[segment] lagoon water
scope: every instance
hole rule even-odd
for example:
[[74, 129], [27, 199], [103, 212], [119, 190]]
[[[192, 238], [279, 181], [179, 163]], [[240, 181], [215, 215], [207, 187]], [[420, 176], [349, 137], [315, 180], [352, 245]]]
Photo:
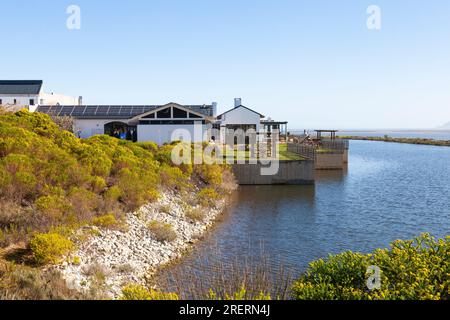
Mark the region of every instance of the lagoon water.
[[306, 269], [310, 261], [347, 250], [367, 253], [378, 247], [386, 247], [395, 239], [410, 239], [426, 231], [440, 238], [450, 234], [450, 148], [366, 141], [351, 141], [348, 170], [343, 171], [317, 171], [316, 186], [242, 186], [233, 196], [232, 202], [221, 221], [206, 237], [196, 245], [195, 249], [173, 267], [179, 271], [201, 269], [211, 261], [237, 259], [260, 255], [262, 246], [274, 268], [281, 262], [300, 273]]
[[[450, 140], [450, 130], [375, 130], [371, 131], [355, 130], [351, 131], [347, 130], [339, 130], [337, 136], [352, 136], [375, 137], [383, 137], [386, 135], [390, 137], [397, 138], [426, 138], [438, 140]], [[302, 134], [305, 132], [302, 130], [291, 130], [291, 133], [296, 134]], [[308, 130], [313, 137], [315, 134], [313, 130]]]

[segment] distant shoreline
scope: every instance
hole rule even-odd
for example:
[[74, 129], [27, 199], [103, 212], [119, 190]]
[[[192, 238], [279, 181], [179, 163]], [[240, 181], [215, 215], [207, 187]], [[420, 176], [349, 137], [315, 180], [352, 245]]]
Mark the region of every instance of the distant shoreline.
[[450, 147], [450, 140], [441, 140], [422, 138], [396, 138], [387, 136], [383, 137], [377, 137], [357, 136], [341, 136], [337, 137], [340, 139], [357, 140], [372, 141], [389, 142], [398, 143], [411, 144], [424, 145], [443, 146]]

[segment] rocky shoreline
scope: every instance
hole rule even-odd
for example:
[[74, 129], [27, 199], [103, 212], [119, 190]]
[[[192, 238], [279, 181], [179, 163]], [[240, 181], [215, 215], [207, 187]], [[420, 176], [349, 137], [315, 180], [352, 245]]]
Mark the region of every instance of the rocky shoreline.
[[[93, 227], [88, 227], [80, 231], [83, 235], [90, 235], [79, 246], [77, 251], [71, 255], [67, 261], [56, 267], [61, 273], [70, 288], [83, 292], [101, 288], [102, 293], [108, 298], [116, 298], [120, 296], [122, 287], [128, 284], [145, 284], [147, 278], [160, 267], [182, 256], [185, 251], [213, 224], [216, 217], [222, 213], [226, 203], [226, 199], [218, 200], [214, 208], [205, 208], [203, 221], [194, 221], [186, 216], [186, 208], [190, 208], [184, 197], [171, 191], [165, 191], [157, 202], [146, 205], [134, 212], [125, 214], [123, 226], [120, 230], [110, 230]], [[158, 241], [148, 228], [148, 223], [154, 220], [170, 224], [177, 235], [175, 241]]]

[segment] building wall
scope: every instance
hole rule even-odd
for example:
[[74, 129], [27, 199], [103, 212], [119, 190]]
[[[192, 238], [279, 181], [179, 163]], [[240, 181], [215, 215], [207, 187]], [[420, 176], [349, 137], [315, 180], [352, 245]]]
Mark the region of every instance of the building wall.
[[[201, 122], [198, 126], [194, 125], [137, 125], [137, 137], [139, 142], [151, 141], [156, 143], [160, 145], [165, 143], [169, 143], [173, 140], [181, 140], [195, 142], [201, 142], [205, 140], [204, 136], [207, 129], [207, 125], [202, 125]], [[172, 133], [174, 135], [172, 138]]]
[[104, 128], [105, 124], [113, 122], [122, 122], [127, 123], [128, 120], [124, 119], [114, 120], [94, 119], [96, 120], [88, 119], [74, 119], [74, 132], [78, 137], [78, 132], [81, 138], [88, 138], [94, 135], [104, 134]]
[[[73, 97], [58, 94], [54, 94], [40, 93], [38, 96], [37, 94], [31, 95], [0, 95], [1, 103], [3, 105], [9, 105], [14, 106], [18, 108], [29, 108], [33, 112], [35, 111], [38, 105], [58, 105], [56, 104], [65, 105], [78, 105], [78, 99]], [[30, 105], [30, 99], [34, 99], [34, 105]], [[14, 99], [16, 99], [16, 104], [14, 104]]]
[[259, 131], [260, 127], [260, 115], [247, 109], [242, 107], [238, 107], [222, 115], [221, 126], [229, 124], [252, 124], [256, 125], [256, 130]]
[[345, 166], [343, 153], [316, 153], [316, 158], [315, 165], [317, 170], [327, 170], [338, 169], [342, 170]]
[[315, 179], [314, 160], [301, 160], [299, 161], [279, 161], [278, 166], [279, 164], [278, 172], [273, 175], [261, 175], [261, 169], [267, 166], [260, 163], [254, 164], [233, 164], [232, 166], [233, 172], [237, 180], [240, 185], [275, 185], [279, 184], [296, 185], [305, 185], [314, 184]]
[[[36, 95], [0, 95], [1, 103], [1, 105], [13, 105], [19, 107], [17, 108], [24, 107], [28, 107], [30, 104], [30, 99], [34, 99], [35, 106], [37, 107], [37, 106], [39, 102], [39, 95], [34, 94]], [[14, 99], [16, 99], [16, 104], [14, 104]]]
[[43, 105], [58, 105], [56, 104], [63, 105], [78, 105], [78, 98], [73, 97], [64, 95], [51, 93], [52, 94], [46, 93], [41, 93], [39, 97], [39, 100], [38, 104]]

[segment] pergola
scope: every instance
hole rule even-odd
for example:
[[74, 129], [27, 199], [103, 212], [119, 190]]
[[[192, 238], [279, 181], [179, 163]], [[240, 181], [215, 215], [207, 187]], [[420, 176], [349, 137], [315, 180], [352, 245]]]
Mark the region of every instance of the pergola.
[[335, 140], [336, 138], [336, 132], [338, 132], [338, 130], [313, 130], [316, 132], [317, 136], [317, 140], [321, 140], [322, 138], [322, 133], [330, 133], [331, 137], [331, 140]]
[[278, 130], [279, 132], [280, 137], [284, 135], [287, 139], [288, 126], [287, 128], [288, 121], [280, 121], [264, 120], [266, 121], [261, 121], [260, 124], [264, 126], [264, 133], [265, 131], [268, 135], [269, 134], [274, 130]]

